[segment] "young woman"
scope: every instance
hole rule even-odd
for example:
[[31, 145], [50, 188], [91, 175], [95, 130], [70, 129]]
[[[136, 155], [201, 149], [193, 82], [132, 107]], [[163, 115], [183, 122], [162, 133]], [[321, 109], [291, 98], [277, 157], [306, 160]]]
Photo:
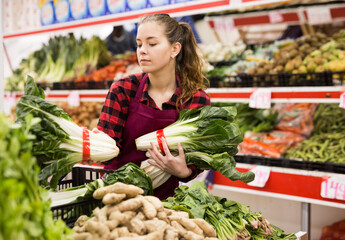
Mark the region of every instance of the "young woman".
[[[139, 166], [141, 162], [147, 159], [145, 152], [136, 150], [135, 139], [147, 133], [161, 129], [173, 123], [177, 120], [181, 109], [199, 108], [210, 104], [210, 97], [204, 92], [206, 80], [202, 73], [202, 61], [197, 52], [197, 44], [191, 29], [187, 23], [180, 23], [166, 14], [155, 14], [144, 17], [139, 24], [137, 35], [137, 58], [143, 73], [134, 74], [113, 83], [109, 90], [102, 110], [97, 128], [115, 139], [120, 149], [120, 155], [109, 164], [104, 167], [108, 169], [116, 169], [131, 161]], [[184, 151], [179, 144], [179, 155], [175, 157], [168, 150], [162, 153], [153, 145], [149, 151], [154, 161], [150, 163], [173, 175], [168, 181], [154, 190], [155, 196], [164, 199], [173, 195], [175, 189], [180, 181], [186, 182], [196, 177], [201, 171], [194, 166], [186, 165]], [[163, 146], [168, 149], [165, 141], [163, 139]]]

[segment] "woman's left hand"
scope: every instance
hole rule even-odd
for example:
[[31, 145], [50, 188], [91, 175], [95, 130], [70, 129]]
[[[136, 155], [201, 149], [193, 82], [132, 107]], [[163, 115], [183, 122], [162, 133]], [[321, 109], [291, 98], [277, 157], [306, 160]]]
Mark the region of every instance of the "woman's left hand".
[[177, 144], [178, 151], [179, 155], [175, 157], [171, 153], [167, 144], [166, 140], [163, 138], [161, 139], [163, 147], [163, 148], [165, 155], [159, 151], [159, 150], [156, 145], [155, 145], [151, 142], [152, 149], [148, 149], [149, 154], [150, 152], [151, 158], [155, 161], [148, 161], [150, 164], [155, 166], [166, 172], [171, 174], [179, 178], [185, 178], [191, 175], [192, 171], [188, 168], [186, 163], [184, 151], [180, 143]]

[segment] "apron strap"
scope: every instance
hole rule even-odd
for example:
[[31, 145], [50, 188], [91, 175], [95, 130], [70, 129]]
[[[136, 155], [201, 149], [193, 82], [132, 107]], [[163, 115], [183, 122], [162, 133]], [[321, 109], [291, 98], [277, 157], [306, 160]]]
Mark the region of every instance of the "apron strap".
[[147, 77], [148, 79], [148, 74], [146, 73], [143, 77], [141, 81], [140, 82], [139, 88], [138, 89], [136, 93], [135, 99], [139, 101], [142, 95], [143, 91], [146, 81]]

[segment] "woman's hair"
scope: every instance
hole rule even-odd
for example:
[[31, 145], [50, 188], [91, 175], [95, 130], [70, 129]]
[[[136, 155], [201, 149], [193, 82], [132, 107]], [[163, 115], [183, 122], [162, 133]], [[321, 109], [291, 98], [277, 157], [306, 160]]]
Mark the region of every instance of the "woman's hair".
[[203, 60], [198, 52], [199, 49], [195, 38], [192, 30], [188, 23], [180, 22], [166, 14], [155, 14], [144, 17], [139, 23], [139, 25], [145, 23], [150, 22], [154, 22], [165, 27], [165, 34], [168, 40], [172, 44], [178, 42], [182, 45], [180, 53], [176, 57], [176, 65], [175, 69], [177, 74], [181, 80], [181, 88], [182, 92], [180, 97], [177, 99], [178, 106], [183, 106], [183, 104], [190, 100], [197, 91], [201, 89], [206, 89], [208, 81], [202, 72], [203, 64]]

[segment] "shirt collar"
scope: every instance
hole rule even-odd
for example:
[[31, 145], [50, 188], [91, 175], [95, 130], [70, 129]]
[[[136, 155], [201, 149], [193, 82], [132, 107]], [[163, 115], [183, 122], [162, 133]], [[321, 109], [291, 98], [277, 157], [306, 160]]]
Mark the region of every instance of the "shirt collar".
[[[175, 91], [171, 98], [166, 102], [163, 104], [168, 104], [174, 106], [176, 106], [176, 103], [178, 98], [181, 94], [180, 79], [176, 74], [176, 86], [177, 86]], [[150, 96], [149, 98], [148, 90], [150, 82], [149, 78], [147, 78], [147, 80], [144, 86], [142, 97], [140, 98], [140, 102], [148, 104], [149, 102]]]

